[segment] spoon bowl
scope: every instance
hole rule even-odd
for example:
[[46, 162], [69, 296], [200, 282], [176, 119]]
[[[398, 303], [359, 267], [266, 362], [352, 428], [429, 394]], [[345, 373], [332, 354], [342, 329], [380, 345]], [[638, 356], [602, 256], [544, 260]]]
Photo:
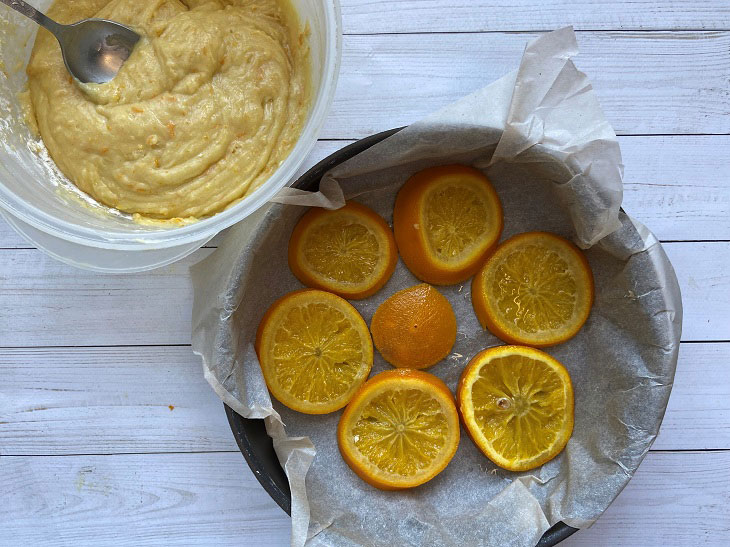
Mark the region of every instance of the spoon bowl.
[[134, 47], [141, 37], [129, 28], [119, 23], [102, 19], [86, 19], [70, 25], [63, 26], [61, 38], [57, 35], [60, 43], [65, 64], [69, 72], [80, 81], [84, 83], [104, 83], [114, 78], [123, 64], [131, 54]]
[[103, 19], [87, 19], [68, 25], [62, 25], [49, 18], [22, 0], [0, 0], [0, 2], [31, 19], [54, 34], [60, 45], [65, 64], [70, 74], [82, 83], [105, 83], [114, 78], [123, 64], [131, 54], [135, 45], [141, 36], [131, 29], [119, 23]]

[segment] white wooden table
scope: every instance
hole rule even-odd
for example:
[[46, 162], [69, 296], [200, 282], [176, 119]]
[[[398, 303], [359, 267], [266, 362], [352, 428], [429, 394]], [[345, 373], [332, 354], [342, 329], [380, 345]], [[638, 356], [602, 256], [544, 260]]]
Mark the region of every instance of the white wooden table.
[[[730, 2], [726, 0], [343, 0], [344, 44], [342, 71], [334, 106], [309, 165], [356, 138], [411, 122], [517, 67], [524, 44], [540, 32], [573, 23], [582, 53], [575, 62], [588, 74], [619, 137], [626, 167], [624, 207], [661, 238], [680, 278], [685, 308], [684, 329], [675, 385], [661, 432], [634, 479], [593, 528], [574, 535], [565, 545], [727, 545], [730, 540], [730, 296]], [[0, 222], [0, 546], [80, 545], [287, 545], [290, 521], [260, 487], [237, 450], [220, 403], [202, 377], [200, 364], [189, 348], [191, 293], [188, 266], [213, 252], [208, 247], [175, 265], [141, 275], [107, 276], [75, 270], [44, 256]]]

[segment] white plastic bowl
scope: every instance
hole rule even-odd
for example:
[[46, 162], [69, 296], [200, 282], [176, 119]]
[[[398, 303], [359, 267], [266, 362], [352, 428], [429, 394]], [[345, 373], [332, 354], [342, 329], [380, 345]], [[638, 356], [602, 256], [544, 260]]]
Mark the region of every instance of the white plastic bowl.
[[[341, 51], [341, 20], [339, 0], [292, 0], [302, 22], [310, 27], [313, 99], [308, 119], [294, 148], [288, 157], [263, 185], [241, 202], [209, 218], [187, 226], [172, 228], [143, 226], [108, 208], [88, 204], [48, 158], [44, 160], [32, 150], [35, 142], [23, 120], [18, 94], [26, 83], [25, 67], [38, 29], [34, 24], [6, 8], [0, 8], [0, 67], [8, 74], [0, 73], [0, 212], [14, 229], [36, 246], [59, 260], [80, 268], [106, 272], [136, 272], [160, 267], [185, 257], [203, 245], [219, 232], [246, 217], [264, 204], [280, 189], [291, 182], [297, 170], [312, 149], [332, 103], [339, 71]], [[41, 9], [47, 8], [52, 0], [37, 3]]]

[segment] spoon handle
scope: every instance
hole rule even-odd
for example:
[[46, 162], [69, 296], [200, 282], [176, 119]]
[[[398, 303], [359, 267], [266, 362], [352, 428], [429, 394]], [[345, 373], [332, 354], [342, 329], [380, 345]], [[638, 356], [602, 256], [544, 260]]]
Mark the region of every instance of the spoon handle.
[[0, 0], [0, 2], [31, 19], [51, 32], [56, 35], [62, 30], [62, 26], [46, 16], [29, 4], [22, 0]]

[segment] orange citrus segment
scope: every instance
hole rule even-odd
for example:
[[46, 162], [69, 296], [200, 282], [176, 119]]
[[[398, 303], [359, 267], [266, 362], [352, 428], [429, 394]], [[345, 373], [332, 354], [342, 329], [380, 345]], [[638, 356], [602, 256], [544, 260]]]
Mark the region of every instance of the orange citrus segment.
[[387, 490], [410, 488], [426, 482], [443, 470], [455, 454], [459, 441], [459, 420], [453, 397], [444, 383], [436, 377], [424, 372], [407, 369], [398, 369], [380, 373], [364, 384], [344, 411], [339, 423], [337, 433], [339, 447], [343, 458], [356, 474], [373, 486]]
[[358, 299], [367, 297], [378, 291], [392, 275], [397, 261], [397, 251], [392, 232], [383, 219], [372, 210], [356, 202], [349, 202], [339, 210], [327, 210], [313, 207], [300, 220], [293, 231], [289, 246], [289, 265], [295, 276], [306, 285], [332, 292], [346, 298]]
[[435, 364], [448, 355], [455, 341], [457, 329], [456, 319], [449, 301], [435, 288], [427, 284], [422, 284], [396, 292], [380, 305], [373, 316], [371, 323], [371, 330], [375, 345], [385, 360], [397, 367], [406, 368], [426, 368]]
[[328, 413], [344, 407], [369, 374], [373, 358], [372, 342], [365, 322], [356, 310], [344, 299], [323, 291], [309, 289], [289, 293], [273, 304], [260, 323], [256, 341], [256, 349], [267, 386], [274, 397], [289, 408], [308, 414]]
[[498, 241], [502, 228], [502, 208], [496, 192], [486, 177], [478, 170], [462, 165], [449, 165], [427, 169], [413, 175], [399, 191], [394, 210], [394, 234], [403, 261], [415, 276], [426, 282], [443, 285], [455, 284], [472, 276]]
[[483, 326], [505, 341], [540, 347], [553, 345], [564, 341], [575, 335], [588, 318], [593, 300], [593, 279], [591, 270], [583, 253], [568, 241], [553, 234], [542, 232], [530, 232], [517, 235], [504, 242], [497, 248], [474, 278], [472, 286], [472, 300], [476, 314]]
[[569, 374], [561, 363], [539, 350], [521, 346], [502, 346], [484, 350], [473, 358], [463, 372], [457, 392], [458, 403], [463, 422], [475, 444], [495, 464], [512, 471], [524, 471], [541, 465], [554, 458], [565, 446], [572, 433], [574, 417], [573, 389]]

